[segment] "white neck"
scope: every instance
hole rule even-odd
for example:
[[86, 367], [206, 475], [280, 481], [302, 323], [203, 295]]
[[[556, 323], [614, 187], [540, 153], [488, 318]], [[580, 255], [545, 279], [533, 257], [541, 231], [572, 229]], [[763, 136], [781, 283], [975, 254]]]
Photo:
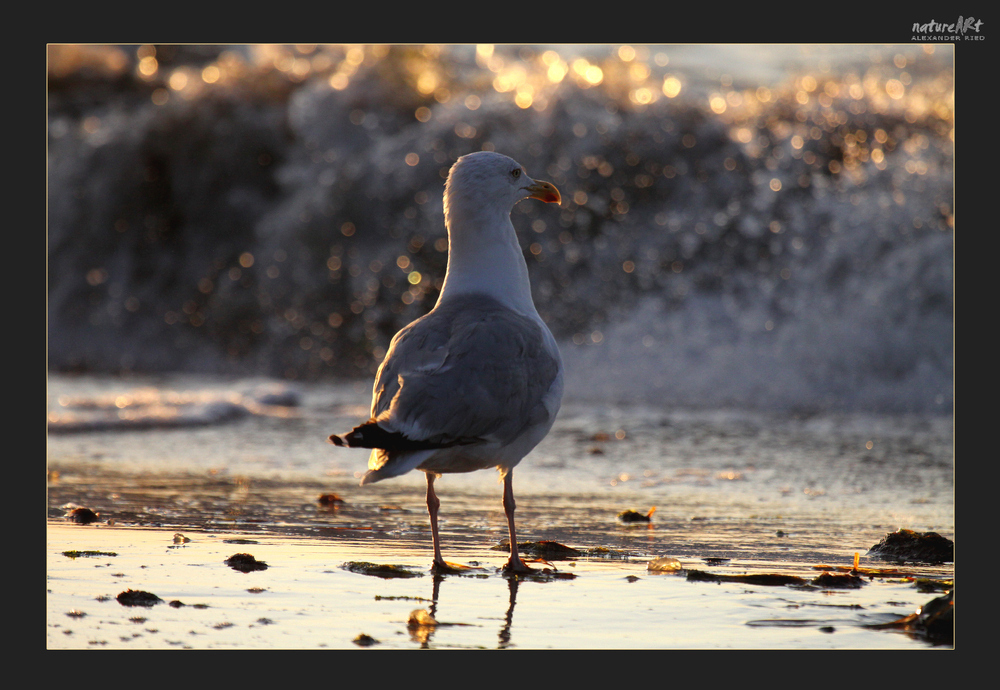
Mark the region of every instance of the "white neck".
[[472, 293], [487, 294], [519, 313], [539, 318], [532, 299], [527, 267], [508, 210], [497, 208], [481, 208], [471, 211], [469, 207], [451, 205], [448, 216], [449, 253], [446, 277], [438, 301], [438, 305], [451, 297]]

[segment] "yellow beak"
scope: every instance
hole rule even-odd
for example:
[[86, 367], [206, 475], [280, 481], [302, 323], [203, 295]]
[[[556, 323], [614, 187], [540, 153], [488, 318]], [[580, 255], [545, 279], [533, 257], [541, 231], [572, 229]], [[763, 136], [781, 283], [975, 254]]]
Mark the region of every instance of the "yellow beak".
[[557, 188], [551, 183], [544, 181], [539, 181], [535, 180], [533, 184], [527, 187], [529, 194], [527, 198], [532, 198], [540, 200], [547, 203], [561, 203], [561, 196]]

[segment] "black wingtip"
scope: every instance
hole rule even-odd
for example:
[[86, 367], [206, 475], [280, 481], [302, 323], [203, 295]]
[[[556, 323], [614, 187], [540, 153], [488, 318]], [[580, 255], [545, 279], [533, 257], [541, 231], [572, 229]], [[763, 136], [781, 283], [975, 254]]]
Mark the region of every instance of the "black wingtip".
[[372, 419], [342, 435], [334, 434], [328, 437], [328, 442], [339, 447], [366, 448], [377, 448], [392, 451], [411, 451], [442, 448], [479, 442], [479, 438], [470, 438], [452, 439], [438, 438], [422, 440], [411, 440], [399, 432], [389, 432], [382, 428]]

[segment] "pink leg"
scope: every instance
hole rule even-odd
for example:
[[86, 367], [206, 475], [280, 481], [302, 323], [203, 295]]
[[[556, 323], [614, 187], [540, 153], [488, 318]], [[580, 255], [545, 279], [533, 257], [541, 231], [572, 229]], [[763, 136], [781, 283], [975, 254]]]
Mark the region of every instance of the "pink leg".
[[427, 488], [426, 498], [432, 532], [432, 538], [434, 557], [433, 562], [435, 567], [445, 568], [449, 567], [445, 563], [441, 555], [437, 516], [440, 502], [434, 491], [433, 485], [436, 478], [435, 473], [426, 472]]
[[515, 502], [512, 487], [512, 470], [509, 469], [503, 480], [504, 486], [503, 501], [503, 505], [508, 524], [510, 544], [510, 556], [504, 568], [505, 572], [532, 572], [532, 569], [525, 565], [519, 557], [517, 543], [514, 518]]

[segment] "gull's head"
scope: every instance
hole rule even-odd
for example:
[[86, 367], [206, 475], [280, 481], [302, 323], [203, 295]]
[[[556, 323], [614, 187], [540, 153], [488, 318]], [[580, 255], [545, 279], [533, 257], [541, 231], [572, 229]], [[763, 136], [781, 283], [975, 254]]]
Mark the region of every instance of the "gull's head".
[[444, 200], [445, 223], [449, 225], [458, 208], [468, 208], [467, 214], [475, 209], [495, 211], [508, 213], [518, 201], [528, 198], [537, 199], [547, 203], [561, 203], [561, 197], [556, 187], [548, 182], [535, 180], [528, 176], [521, 165], [511, 158], [495, 152], [481, 151], [460, 157], [451, 168], [445, 187]]

